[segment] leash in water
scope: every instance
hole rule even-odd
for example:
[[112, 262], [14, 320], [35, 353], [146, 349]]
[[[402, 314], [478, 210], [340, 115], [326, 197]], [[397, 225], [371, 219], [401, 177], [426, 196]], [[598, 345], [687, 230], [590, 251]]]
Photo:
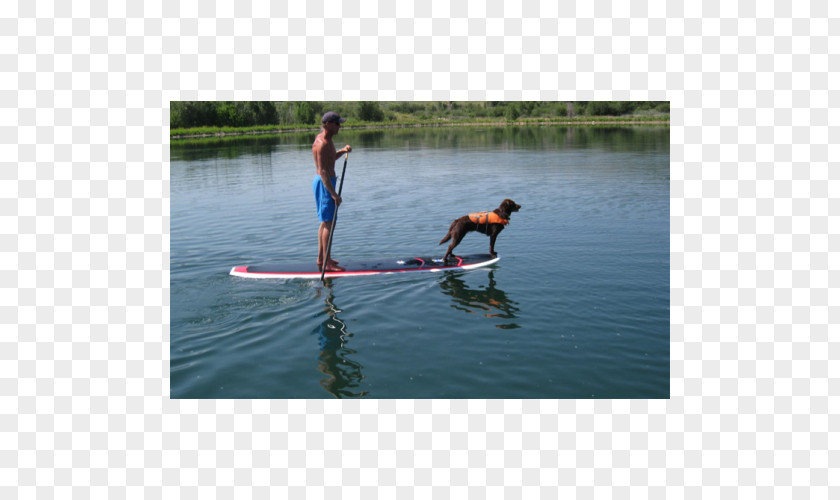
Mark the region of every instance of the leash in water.
[[[331, 251], [331, 247], [336, 224], [339, 205], [337, 203], [333, 216], [327, 248], [324, 256], [324, 260], [322, 266], [321, 279], [323, 282]], [[339, 185], [338, 196], [340, 197], [342, 192], [348, 157], [349, 159], [349, 151], [345, 155], [345, 159], [342, 172], [341, 180]]]

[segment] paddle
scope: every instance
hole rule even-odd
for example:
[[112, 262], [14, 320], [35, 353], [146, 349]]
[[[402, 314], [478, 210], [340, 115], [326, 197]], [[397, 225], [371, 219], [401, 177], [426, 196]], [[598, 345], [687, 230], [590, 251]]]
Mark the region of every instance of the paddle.
[[[322, 267], [321, 280], [323, 281], [331, 252], [331, 248], [337, 217], [337, 213], [339, 206], [337, 205], [335, 209], [331, 225], [330, 233]], [[341, 196], [348, 158], [349, 158], [349, 151], [345, 155], [345, 159], [343, 167], [341, 179], [338, 192], [339, 197]]]

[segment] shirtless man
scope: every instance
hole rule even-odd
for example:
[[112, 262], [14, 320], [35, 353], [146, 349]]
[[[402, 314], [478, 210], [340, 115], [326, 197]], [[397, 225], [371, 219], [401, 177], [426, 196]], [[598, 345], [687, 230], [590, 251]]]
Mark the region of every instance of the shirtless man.
[[322, 129], [314, 141], [312, 148], [316, 169], [316, 174], [313, 181], [313, 188], [320, 225], [318, 232], [319, 249], [317, 262], [319, 270], [324, 270], [322, 266], [326, 266], [326, 271], [344, 271], [342, 267], [338, 266], [338, 262], [330, 258], [328, 244], [331, 228], [331, 224], [336, 208], [340, 205], [342, 200], [335, 189], [336, 180], [335, 161], [343, 155], [352, 151], [351, 145], [347, 145], [337, 152], [331, 138], [338, 133], [342, 123], [347, 120], [330, 110], [322, 116]]

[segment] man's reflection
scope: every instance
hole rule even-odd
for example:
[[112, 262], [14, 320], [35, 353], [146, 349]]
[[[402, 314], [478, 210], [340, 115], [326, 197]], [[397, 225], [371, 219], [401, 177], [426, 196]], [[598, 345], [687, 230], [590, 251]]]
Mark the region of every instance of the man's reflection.
[[[473, 314], [477, 313], [489, 318], [516, 319], [519, 309], [516, 302], [510, 299], [505, 292], [497, 288], [493, 270], [488, 272], [489, 280], [488, 287], [481, 289], [471, 289], [458, 273], [447, 273], [440, 281], [440, 285], [443, 292], [452, 297], [453, 301], [452, 307], [465, 312]], [[505, 329], [513, 329], [520, 328], [520, 325], [514, 322], [496, 324], [495, 327]]]
[[331, 282], [327, 281], [324, 286], [326, 292], [324, 313], [328, 316], [312, 333], [318, 335], [320, 350], [318, 358], [318, 370], [327, 376], [319, 382], [327, 391], [337, 398], [366, 396], [368, 391], [353, 391], [358, 389], [364, 376], [362, 372], [362, 365], [348, 358], [357, 352], [347, 347], [351, 333], [347, 331], [347, 326], [337, 315], [342, 311], [335, 306]]

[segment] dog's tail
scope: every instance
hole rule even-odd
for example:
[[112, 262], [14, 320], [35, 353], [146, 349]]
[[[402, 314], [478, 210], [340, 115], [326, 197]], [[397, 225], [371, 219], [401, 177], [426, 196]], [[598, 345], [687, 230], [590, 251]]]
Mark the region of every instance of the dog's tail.
[[451, 239], [453, 234], [453, 230], [455, 227], [457, 223], [457, 219], [456, 218], [451, 224], [445, 237], [439, 242], [439, 246]]

